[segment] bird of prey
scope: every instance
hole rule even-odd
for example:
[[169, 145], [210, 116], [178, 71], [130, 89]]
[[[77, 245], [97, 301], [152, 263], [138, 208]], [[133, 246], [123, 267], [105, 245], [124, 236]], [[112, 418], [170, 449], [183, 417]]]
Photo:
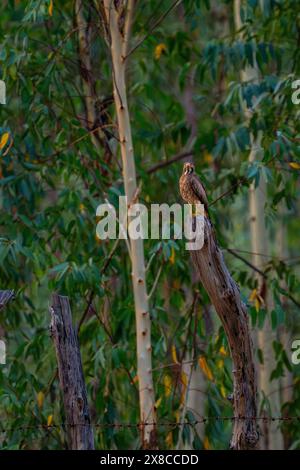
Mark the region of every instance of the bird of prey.
[[196, 204], [202, 203], [204, 206], [204, 215], [209, 218], [208, 202], [206, 193], [205, 189], [203, 185], [198, 177], [195, 172], [195, 168], [194, 164], [190, 163], [185, 163], [183, 167], [183, 172], [180, 178], [179, 183], [180, 193], [184, 201], [190, 204]]

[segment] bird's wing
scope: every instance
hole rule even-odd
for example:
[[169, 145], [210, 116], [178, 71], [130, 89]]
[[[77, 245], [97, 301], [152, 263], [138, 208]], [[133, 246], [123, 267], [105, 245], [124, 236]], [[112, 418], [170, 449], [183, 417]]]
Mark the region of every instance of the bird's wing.
[[193, 176], [191, 179], [191, 188], [195, 194], [199, 199], [199, 200], [204, 206], [207, 212], [208, 212], [208, 201], [205, 189], [203, 185], [200, 181], [197, 176]]

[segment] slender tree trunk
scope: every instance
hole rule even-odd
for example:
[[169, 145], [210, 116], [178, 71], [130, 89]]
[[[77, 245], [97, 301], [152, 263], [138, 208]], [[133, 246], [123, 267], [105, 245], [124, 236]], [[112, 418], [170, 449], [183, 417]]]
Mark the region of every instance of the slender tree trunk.
[[[186, 404], [186, 410], [190, 410], [194, 415], [196, 420], [204, 416], [206, 396], [205, 392], [207, 384], [205, 377], [198, 365], [190, 364], [184, 364], [183, 371], [187, 377]], [[187, 146], [188, 149], [192, 149], [194, 145], [197, 134], [197, 112], [194, 100], [194, 82], [193, 78], [189, 78], [183, 93], [183, 103], [186, 115], [186, 120], [191, 132]], [[198, 424], [195, 429], [200, 439], [203, 441], [204, 437], [205, 426], [202, 424]], [[194, 285], [197, 277], [194, 272], [195, 268], [192, 264], [191, 268], [192, 272], [191, 273], [192, 282]], [[190, 443], [185, 448], [192, 448], [193, 435], [191, 435]], [[188, 352], [184, 361], [188, 361], [192, 358]], [[186, 159], [189, 161], [193, 161], [193, 157], [191, 156]]]
[[75, 19], [77, 27], [78, 41], [78, 50], [80, 70], [80, 74], [82, 78], [83, 93], [86, 113], [85, 126], [87, 129], [91, 131], [91, 139], [97, 151], [100, 152], [103, 148], [104, 152], [104, 161], [109, 162], [112, 156], [112, 153], [108, 139], [105, 133], [101, 128], [101, 111], [99, 108], [99, 98], [97, 97], [95, 80], [92, 67], [91, 52], [91, 23], [86, 19], [85, 14], [90, 13], [91, 6], [83, 0], [75, 0]]
[[[105, 13], [111, 49], [113, 76], [114, 99], [118, 123], [119, 136], [123, 167], [123, 174], [125, 190], [129, 212], [132, 204], [138, 202], [138, 196], [134, 155], [131, 128], [126, 89], [126, 56], [128, 48], [132, 11], [134, 2], [130, 0], [128, 3], [124, 21], [124, 30], [120, 32], [121, 15], [125, 15], [122, 10], [123, 2], [118, 2], [119, 7], [115, 6], [116, 2], [109, 0], [104, 0]], [[140, 413], [143, 448], [156, 448], [156, 417], [154, 391], [152, 373], [151, 325], [146, 284], [143, 239], [130, 239], [130, 249], [132, 268], [132, 278], [135, 306], [137, 346], [137, 372], [139, 383]]]
[[[280, 384], [278, 380], [270, 380], [271, 374], [276, 366], [276, 362], [273, 347], [273, 343], [277, 338], [277, 331], [272, 329], [270, 318], [270, 313], [274, 306], [272, 294], [265, 284], [266, 280], [262, 278], [261, 274], [256, 273], [258, 284], [258, 289], [264, 299], [267, 314], [263, 328], [258, 330], [256, 339], [257, 347], [263, 352], [263, 364], [259, 364], [259, 372], [258, 377], [259, 389], [263, 395], [269, 400], [270, 404], [269, 410], [264, 410], [263, 414], [275, 416], [280, 415]], [[264, 179], [260, 177], [260, 183], [256, 189], [253, 183], [250, 188], [249, 198], [251, 239], [251, 249], [253, 253], [259, 253], [268, 255], [269, 251], [268, 234], [264, 219], [264, 208], [266, 201], [266, 185]], [[282, 434], [278, 427], [278, 423], [271, 421], [264, 423], [262, 431], [262, 445], [263, 449], [278, 450], [283, 450], [283, 443]], [[258, 160], [262, 159], [262, 150], [258, 143], [252, 145], [249, 161]], [[252, 254], [252, 261], [255, 266], [259, 267], [264, 259], [260, 255]]]
[[[204, 375], [198, 365], [185, 363], [183, 367], [183, 372], [186, 376], [187, 379], [186, 402], [183, 406], [194, 414], [196, 420], [204, 416], [206, 396], [205, 392], [207, 383]], [[190, 130], [190, 135], [186, 146], [187, 150], [193, 149], [198, 132], [198, 115], [194, 98], [195, 93], [194, 78], [194, 72], [192, 69], [190, 77], [187, 77], [185, 87], [182, 96], [182, 104], [184, 108], [186, 117], [186, 121]], [[203, 441], [204, 437], [205, 426], [202, 424], [197, 424], [195, 428], [199, 438]], [[179, 12], [181, 20], [185, 27], [186, 32], [188, 30], [187, 26], [185, 22], [185, 9], [182, 3], [179, 7]], [[191, 276], [193, 285], [197, 280], [194, 266], [192, 264], [191, 269]], [[185, 448], [192, 448], [192, 444], [194, 436], [191, 434], [190, 442], [186, 444]], [[188, 352], [184, 360], [187, 362], [191, 359], [190, 353]], [[193, 155], [189, 155], [184, 161], [193, 161]]]
[[60, 296], [55, 293], [52, 297], [52, 306], [50, 307], [51, 323], [50, 328], [56, 352], [60, 384], [63, 396], [64, 405], [67, 425], [67, 431], [70, 449], [75, 450], [94, 450], [94, 439], [87, 399], [87, 395], [82, 368], [81, 358], [77, 335], [77, 332], [72, 324], [72, 316], [68, 297]]
[[[263, 328], [257, 332], [256, 342], [258, 347], [263, 353], [263, 364], [259, 366], [258, 375], [259, 391], [270, 400], [271, 410], [272, 415], [280, 415], [280, 388], [277, 380], [270, 381], [270, 376], [276, 365], [273, 348], [273, 341], [277, 338], [276, 331], [272, 330], [270, 319], [270, 313], [273, 306], [273, 302], [271, 293], [266, 287], [264, 278], [259, 274], [257, 274], [258, 286], [258, 290], [264, 293], [265, 306], [268, 312]], [[269, 251], [268, 234], [264, 218], [266, 199], [266, 184], [264, 178], [261, 177], [256, 188], [254, 183], [250, 185], [249, 198], [250, 221], [251, 237], [251, 247], [253, 254], [252, 263], [259, 268], [262, 259], [259, 254], [268, 255]], [[262, 440], [262, 447], [266, 449], [275, 449], [279, 450], [283, 448], [282, 434], [275, 424], [271, 420], [264, 425]], [[249, 156], [249, 163], [262, 160], [263, 154], [263, 150], [261, 146], [261, 132], [257, 137], [251, 136], [251, 150]], [[241, 78], [243, 82], [258, 82], [259, 76], [258, 69], [254, 59], [254, 67], [247, 67], [241, 74]], [[240, 13], [241, 7], [241, 0], [234, 0], [234, 7], [235, 25], [238, 32], [243, 26]], [[245, 114], [246, 118], [251, 119], [246, 109]]]
[[[289, 254], [287, 236], [287, 227], [286, 222], [287, 212], [285, 208], [281, 208], [280, 213], [279, 227], [277, 233], [276, 245], [278, 249], [278, 254], [280, 259], [285, 260], [288, 258]], [[293, 399], [293, 373], [286, 369], [285, 368], [284, 375], [281, 380], [281, 404], [291, 403]], [[280, 341], [285, 349], [290, 347], [292, 340], [291, 329], [291, 325], [282, 324], [279, 330]], [[291, 437], [286, 426], [283, 433], [284, 449], [287, 450], [291, 444]], [[281, 302], [287, 314], [289, 313], [287, 299], [282, 296], [281, 298]], [[284, 281], [281, 281], [282, 288], [286, 289], [286, 285]], [[286, 411], [284, 411], [285, 415]]]
[[[183, 372], [186, 376], [188, 385], [187, 384], [186, 397], [186, 411], [191, 411], [194, 417], [199, 423], [195, 425], [195, 430], [199, 438], [203, 441], [205, 433], [205, 425], [201, 421], [205, 414], [205, 405], [207, 394], [207, 382], [202, 371], [197, 363], [195, 364], [192, 362], [183, 365]], [[192, 432], [189, 442], [185, 446], [186, 449], [193, 449], [192, 442], [193, 444], [194, 436]], [[186, 354], [185, 361], [191, 360], [191, 356]]]

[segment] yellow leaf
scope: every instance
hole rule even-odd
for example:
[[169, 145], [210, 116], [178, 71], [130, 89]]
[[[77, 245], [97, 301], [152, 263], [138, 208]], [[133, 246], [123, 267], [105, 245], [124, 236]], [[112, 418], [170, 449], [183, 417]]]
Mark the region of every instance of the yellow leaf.
[[220, 391], [223, 398], [226, 398], [226, 390], [223, 384], [222, 386], [221, 384]]
[[165, 392], [165, 396], [168, 397], [171, 395], [172, 385], [172, 378], [168, 375], [166, 374], [164, 377], [164, 382]]
[[178, 363], [177, 354], [175, 345], [172, 345], [171, 351], [172, 359], [174, 363]]
[[289, 166], [293, 169], [299, 170], [300, 168], [300, 163], [296, 162], [289, 162]]
[[227, 356], [227, 352], [224, 346], [222, 345], [219, 351], [221, 355], [225, 357]]
[[171, 430], [167, 435], [166, 438], [166, 443], [168, 447], [173, 448], [173, 434]]
[[221, 359], [217, 361], [217, 367], [219, 370], [223, 369], [224, 365], [224, 361], [225, 360]]
[[186, 391], [188, 383], [187, 374], [184, 372], [182, 372], [181, 375], [181, 380], [182, 388], [180, 401], [182, 405], [185, 401], [186, 395]]
[[257, 296], [257, 289], [254, 289], [251, 293], [249, 297], [250, 302], [251, 301], [254, 301]]
[[171, 251], [171, 255], [169, 259], [170, 263], [173, 264], [175, 263], [175, 251], [173, 247], [172, 247]]
[[204, 162], [209, 164], [212, 163], [213, 159], [212, 155], [209, 152], [205, 151], [204, 154]]
[[156, 409], [159, 407], [162, 401], [162, 397], [160, 397], [155, 403], [155, 405], [154, 405]]
[[249, 297], [249, 300], [253, 302], [254, 300], [254, 304], [256, 311], [259, 311], [260, 307], [264, 304], [264, 300], [258, 292], [257, 289], [254, 289], [251, 293]]
[[155, 59], [159, 60], [162, 54], [166, 52], [167, 50], [167, 48], [165, 44], [164, 43], [160, 43], [155, 47], [155, 51], [154, 53]]
[[198, 362], [200, 367], [205, 375], [208, 379], [208, 380], [213, 381], [213, 375], [210, 368], [209, 367], [206, 360], [204, 356], [200, 356]]
[[184, 389], [185, 390], [186, 390], [188, 382], [187, 378], [187, 374], [184, 372], [182, 372], [181, 375], [181, 382]]
[[48, 8], [48, 12], [51, 17], [53, 14], [53, 0], [50, 0], [49, 6]]
[[45, 396], [43, 392], [41, 390], [40, 392], [38, 392], [37, 397], [37, 401], [38, 407], [41, 409], [42, 408]]
[[203, 442], [203, 446], [205, 450], [210, 450], [211, 447], [208, 439], [206, 435]]
[[85, 208], [84, 204], [81, 203], [79, 206], [79, 209], [81, 213], [84, 213]]
[[136, 375], [132, 380], [133, 384], [134, 383], [138, 382], [138, 375]]
[[0, 150], [4, 148], [8, 141], [9, 137], [9, 133], [8, 132], [4, 133], [1, 137], [0, 142]]
[[47, 421], [47, 426], [51, 426], [53, 422], [53, 415], [52, 414], [48, 416]]

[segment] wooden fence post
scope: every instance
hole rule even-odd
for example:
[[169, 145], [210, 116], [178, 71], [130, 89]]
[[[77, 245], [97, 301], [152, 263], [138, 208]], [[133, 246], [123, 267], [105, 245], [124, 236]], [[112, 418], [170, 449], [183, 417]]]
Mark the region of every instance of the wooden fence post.
[[0, 290], [0, 311], [4, 308], [9, 301], [14, 299], [15, 295], [13, 290]]
[[59, 377], [60, 385], [62, 390], [66, 420], [67, 432], [70, 449], [75, 450], [94, 450], [94, 439], [87, 399], [87, 394], [84, 379], [77, 332], [72, 323], [72, 315], [68, 297], [52, 294], [52, 304], [50, 308], [51, 322], [50, 329], [55, 348], [58, 365]]
[[[15, 295], [13, 290], [0, 290], [0, 311], [3, 310], [8, 303], [15, 298]], [[0, 325], [0, 364], [5, 364], [6, 362], [6, 344], [3, 338], [1, 337], [5, 337], [5, 332], [4, 328]]]

